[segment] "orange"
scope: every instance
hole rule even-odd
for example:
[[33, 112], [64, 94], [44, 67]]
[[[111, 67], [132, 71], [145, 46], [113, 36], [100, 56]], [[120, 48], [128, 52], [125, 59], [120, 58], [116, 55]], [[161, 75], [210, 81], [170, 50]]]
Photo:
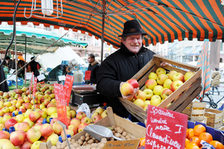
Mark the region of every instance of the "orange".
[[140, 138], [140, 146], [145, 146], [145, 138]]
[[208, 143], [212, 145], [216, 148], [214, 149], [224, 149], [224, 145], [220, 142], [215, 140], [212, 141]]
[[199, 125], [195, 125], [194, 129], [193, 127], [194, 132], [194, 136], [199, 136], [201, 133], [206, 132], [206, 127], [201, 124], [197, 124]]
[[190, 143], [190, 140], [186, 138], [185, 141], [185, 148], [187, 145], [188, 144]]
[[200, 139], [197, 137], [195, 136], [191, 138], [190, 141], [191, 142], [195, 143], [197, 146], [200, 146]]
[[188, 129], [188, 131], [187, 138], [190, 139], [194, 136], [194, 132], [192, 128]]
[[211, 134], [207, 132], [204, 132], [199, 135], [199, 139], [202, 140], [206, 141], [208, 143], [212, 141], [213, 139], [212, 135]]
[[200, 149], [195, 143], [191, 142], [188, 144], [187, 143], [186, 149]]

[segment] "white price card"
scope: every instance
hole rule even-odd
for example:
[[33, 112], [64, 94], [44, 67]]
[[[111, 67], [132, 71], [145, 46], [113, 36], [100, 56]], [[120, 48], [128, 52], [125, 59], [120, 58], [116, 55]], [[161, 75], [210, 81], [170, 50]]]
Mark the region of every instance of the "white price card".
[[25, 78], [27, 80], [31, 80], [32, 76], [32, 73], [28, 72], [27, 71]]
[[16, 81], [16, 75], [7, 75], [7, 80], [12, 80]]
[[46, 78], [43, 74], [39, 74], [41, 75], [37, 76], [37, 79], [40, 81], [45, 79]]
[[10, 69], [10, 72], [8, 73], [13, 74], [15, 70], [16, 69]]
[[61, 81], [65, 80], [66, 76], [65, 78], [65, 75], [60, 75], [62, 76], [58, 76], [59, 81]]

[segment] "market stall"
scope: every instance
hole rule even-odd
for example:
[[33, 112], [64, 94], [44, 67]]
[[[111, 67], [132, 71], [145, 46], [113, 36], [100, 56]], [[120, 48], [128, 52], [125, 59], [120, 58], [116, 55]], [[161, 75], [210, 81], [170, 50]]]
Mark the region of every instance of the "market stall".
[[[79, 99], [80, 107], [70, 105], [72, 89], [77, 92], [73, 85], [75, 77], [67, 75], [64, 84], [55, 84], [53, 85], [37, 83], [37, 79], [30, 79], [34, 82], [27, 88], [17, 89], [6, 93], [0, 92], [0, 115], [2, 120], [0, 124], [2, 131], [0, 131], [0, 146], [7, 148], [14, 148], [14, 146], [21, 148], [39, 148], [43, 149], [64, 148], [134, 148], [168, 148], [188, 149], [211, 148], [223, 148], [224, 137], [221, 128], [223, 124], [223, 112], [217, 111], [207, 110], [203, 107], [188, 106], [196, 96], [200, 93], [201, 87], [201, 70], [197, 67], [190, 66], [156, 56], [154, 56], [154, 59], [133, 76], [134, 85], [127, 81], [125, 85], [129, 87], [131, 90], [121, 86], [121, 94], [133, 91], [137, 84], [140, 89], [131, 100], [120, 99], [125, 108], [142, 122], [137, 124], [120, 117], [113, 113], [111, 108], [106, 108], [106, 104], [100, 107], [91, 107], [87, 104], [82, 104], [83, 100], [82, 97]], [[132, 19], [137, 19], [141, 24], [148, 34], [143, 40], [146, 45], [153, 43], [177, 40], [197, 38], [200, 40], [208, 39], [211, 41], [218, 39], [223, 39], [224, 29], [224, 22], [223, 7], [219, 1], [213, 2], [211, 6], [210, 1], [135, 1], [67, 1], [63, 0], [64, 13], [59, 18], [37, 17], [38, 13], [32, 16], [33, 11], [40, 5], [40, 1], [37, 1], [37, 5], [30, 2], [21, 2], [16, 18], [26, 24], [29, 20], [35, 24], [44, 23], [45, 26], [52, 24], [56, 27], [62, 26], [66, 28], [71, 28], [75, 31], [79, 30], [101, 38], [116, 47], [119, 47], [120, 40], [117, 36], [121, 34], [121, 29], [124, 21]], [[0, 7], [0, 11], [7, 12], [8, 15], [0, 15], [1, 20], [10, 22], [9, 17], [13, 10], [13, 2], [2, 1]], [[26, 9], [25, 13], [31, 13], [29, 19], [24, 18], [23, 9], [29, 5], [32, 9]], [[103, 132], [99, 133], [101, 129], [108, 130], [110, 136], [102, 138]], [[188, 119], [187, 115], [179, 112], [186, 111], [190, 112], [191, 121], [187, 121]], [[171, 64], [164, 67], [159, 66], [164, 61]], [[197, 116], [197, 122], [191, 122]], [[164, 78], [171, 81], [165, 82]], [[97, 126], [95, 125], [105, 126], [106, 128]], [[152, 83], [145, 82], [156, 82], [156, 85]], [[57, 16], [54, 11], [53, 16]], [[148, 89], [147, 95], [146, 93], [145, 89]], [[209, 119], [207, 122], [205, 116]]]

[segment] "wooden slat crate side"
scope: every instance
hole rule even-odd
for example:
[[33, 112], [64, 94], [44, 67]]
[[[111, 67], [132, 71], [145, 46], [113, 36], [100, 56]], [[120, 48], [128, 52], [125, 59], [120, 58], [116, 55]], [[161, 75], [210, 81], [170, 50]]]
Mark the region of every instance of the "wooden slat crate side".
[[188, 96], [192, 94], [191, 93], [195, 91], [200, 85], [201, 80], [200, 78], [198, 79], [194, 82], [193, 82], [189, 88], [188, 88], [178, 97], [179, 99], [174, 101], [169, 107], [168, 109], [173, 110], [174, 110], [178, 107], [179, 107], [180, 104], [187, 100], [188, 100]]
[[188, 100], [184, 101], [184, 103], [183, 103], [176, 109], [175, 110], [175, 111], [180, 112], [182, 112], [185, 107], [186, 109], [187, 105], [188, 105], [198, 96], [202, 89], [202, 87], [200, 86], [190, 95]]
[[160, 61], [160, 64], [162, 62], [166, 62], [173, 65], [186, 69], [187, 69], [194, 72], [198, 70], [199, 70], [199, 68], [194, 66], [181, 63], [168, 59], [165, 58], [157, 55], [154, 56], [155, 59]]

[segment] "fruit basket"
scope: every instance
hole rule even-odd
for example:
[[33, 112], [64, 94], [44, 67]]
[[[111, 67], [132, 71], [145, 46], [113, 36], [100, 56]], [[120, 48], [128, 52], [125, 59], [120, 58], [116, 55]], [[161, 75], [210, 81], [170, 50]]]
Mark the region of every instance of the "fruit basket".
[[[190, 71], [194, 72], [194, 75], [184, 82], [184, 84], [182, 85], [158, 105], [158, 107], [165, 108], [169, 109], [174, 111], [181, 112], [189, 105], [196, 96], [200, 93], [201, 89], [201, 72], [200, 68], [193, 66], [185, 64], [180, 63], [155, 55], [152, 60], [147, 63], [141, 70], [132, 77], [132, 79], [136, 79], [138, 81], [140, 90], [145, 88], [145, 83], [148, 79], [148, 77], [151, 72], [155, 72], [159, 67], [163, 68], [167, 71], [175, 71], [184, 74], [188, 71]], [[120, 99], [121, 102], [127, 110], [140, 121], [144, 122], [147, 116], [147, 112], [142, 108], [136, 105], [132, 102], [128, 100], [121, 98]], [[159, 65], [164, 62], [171, 64], [163, 67]]]

